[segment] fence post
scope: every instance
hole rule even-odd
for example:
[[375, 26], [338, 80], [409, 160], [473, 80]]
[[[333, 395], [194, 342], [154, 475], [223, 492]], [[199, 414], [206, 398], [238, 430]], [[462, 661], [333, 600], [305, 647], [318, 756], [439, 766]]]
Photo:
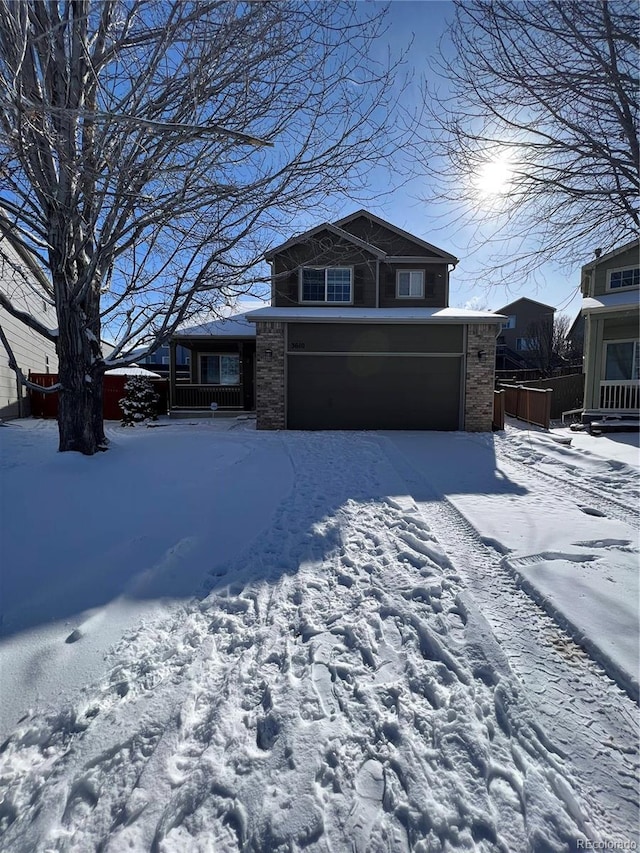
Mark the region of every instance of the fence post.
[[551, 405], [552, 401], [553, 389], [545, 389], [545, 395], [544, 418], [544, 428], [548, 430], [550, 425], [551, 413]]

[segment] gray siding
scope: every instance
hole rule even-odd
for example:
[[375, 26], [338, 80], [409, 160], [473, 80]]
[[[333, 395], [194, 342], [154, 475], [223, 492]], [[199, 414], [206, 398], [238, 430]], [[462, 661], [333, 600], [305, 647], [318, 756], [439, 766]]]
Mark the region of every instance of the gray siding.
[[[447, 264], [402, 263], [404, 264], [380, 264], [380, 308], [401, 307], [447, 307], [448, 279], [448, 269]], [[421, 270], [424, 274], [424, 297], [420, 299], [396, 298], [396, 279], [398, 270]]]
[[364, 216], [360, 216], [352, 221], [339, 227], [344, 230], [384, 251], [387, 255], [398, 256], [422, 256], [431, 255], [438, 256], [437, 252], [433, 252], [403, 236], [399, 235]]
[[305, 266], [354, 266], [354, 282], [353, 305], [360, 307], [376, 307], [376, 259], [368, 252], [348, 242], [336, 240], [336, 236], [327, 232], [316, 235], [312, 242], [294, 246], [276, 256], [273, 261], [275, 278], [274, 297], [273, 303], [275, 307], [290, 307], [299, 305], [299, 269]]
[[[498, 340], [498, 344], [504, 344], [513, 350], [517, 351], [517, 338], [528, 338], [531, 324], [537, 324], [542, 322], [552, 324], [554, 315], [554, 309], [524, 298], [497, 310], [496, 313], [516, 316], [516, 328], [502, 330]], [[526, 356], [526, 351], [522, 354]]]
[[599, 296], [604, 294], [610, 292], [607, 288], [608, 271], [623, 268], [640, 266], [640, 260], [638, 248], [637, 246], [598, 265], [589, 273], [590, 279], [588, 286], [588, 295], [593, 296]]
[[[54, 344], [48, 341], [0, 308], [0, 323], [9, 341], [11, 348], [22, 371], [28, 377], [29, 372], [42, 373], [57, 373], [58, 362]], [[20, 310], [27, 311], [50, 328], [55, 328], [57, 324], [53, 308], [44, 304], [43, 300], [28, 291], [25, 282], [0, 258], [0, 286], [2, 290]], [[25, 388], [18, 386], [15, 373], [9, 366], [9, 358], [0, 342], [0, 420], [30, 415], [28, 393]], [[12, 263], [21, 263], [17, 255], [3, 242], [3, 252], [11, 253]], [[25, 275], [29, 274], [25, 268]]]

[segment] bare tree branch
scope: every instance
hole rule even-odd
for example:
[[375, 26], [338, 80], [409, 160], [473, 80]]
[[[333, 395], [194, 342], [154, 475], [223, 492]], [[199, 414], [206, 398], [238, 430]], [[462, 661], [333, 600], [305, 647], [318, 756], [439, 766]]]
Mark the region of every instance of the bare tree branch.
[[33, 382], [25, 377], [23, 372], [19, 366], [6, 335], [0, 324], [0, 341], [3, 345], [7, 353], [9, 366], [17, 375], [22, 385], [32, 390], [47, 394], [53, 393], [59, 391], [61, 387], [60, 383], [55, 383], [54, 385], [46, 387]]
[[475, 228], [473, 249], [492, 243], [495, 251], [481, 273], [484, 281], [523, 284], [548, 260], [571, 267], [590, 256], [596, 244], [606, 251], [633, 237], [640, 222], [638, 209], [640, 145], [638, 138], [638, 16], [635, 0], [455, 0], [455, 14], [433, 70], [442, 82], [439, 90], [433, 79], [424, 87], [428, 118], [424, 125], [430, 161], [424, 165], [433, 178], [435, 195], [455, 210], [456, 221]]
[[14, 245], [38, 260], [57, 311], [61, 396], [61, 448], [93, 453], [103, 440], [99, 380], [106, 367], [100, 344], [103, 327], [114, 341], [118, 363], [128, 364], [141, 345], [152, 351], [197, 310], [218, 308], [259, 279], [255, 265], [295, 216], [329, 209], [332, 198], [366, 199], [370, 194], [369, 174], [403, 148], [407, 134], [396, 110], [404, 85], [397, 62], [376, 59], [375, 43], [386, 30], [382, 8], [336, 0], [268, 3], [208, 2], [201, 0], [63, 0], [0, 2], [0, 229]]

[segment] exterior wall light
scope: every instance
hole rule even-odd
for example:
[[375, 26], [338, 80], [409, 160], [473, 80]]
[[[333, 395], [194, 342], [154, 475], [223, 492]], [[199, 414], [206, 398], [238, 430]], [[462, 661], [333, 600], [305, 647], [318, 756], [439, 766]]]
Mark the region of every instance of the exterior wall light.
[[264, 352], [265, 357], [267, 360], [271, 360], [273, 354], [271, 349], [266, 349]]
[[484, 358], [486, 354], [485, 351], [481, 350], [479, 350], [477, 354], [478, 358], [479, 362], [480, 361]]

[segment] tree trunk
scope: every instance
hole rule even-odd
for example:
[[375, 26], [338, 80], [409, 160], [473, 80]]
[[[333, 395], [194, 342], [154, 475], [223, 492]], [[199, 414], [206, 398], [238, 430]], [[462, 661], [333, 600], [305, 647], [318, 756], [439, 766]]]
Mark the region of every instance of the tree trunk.
[[[59, 376], [60, 384], [58, 418], [60, 452], [75, 451], [88, 455], [96, 454], [104, 440], [102, 429], [102, 374], [95, 369], [91, 343], [86, 333], [86, 322], [83, 310], [67, 304], [58, 313], [60, 325], [58, 342]], [[98, 403], [100, 407], [100, 425], [96, 423], [96, 411]]]

